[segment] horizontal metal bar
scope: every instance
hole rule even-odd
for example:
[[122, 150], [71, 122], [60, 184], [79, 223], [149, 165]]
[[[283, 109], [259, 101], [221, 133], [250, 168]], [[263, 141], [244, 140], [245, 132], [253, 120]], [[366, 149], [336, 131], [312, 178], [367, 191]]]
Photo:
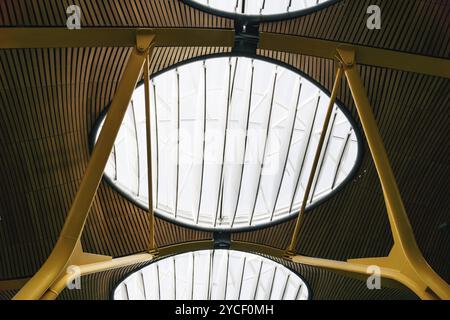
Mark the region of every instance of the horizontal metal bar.
[[187, 46], [224, 47], [232, 47], [234, 44], [234, 39], [235, 31], [230, 29], [175, 28], [86, 28], [71, 30], [64, 28], [0, 28], [0, 49], [17, 48], [56, 48], [79, 47], [134, 47], [136, 44], [136, 38], [137, 34], [151, 34], [155, 35], [155, 46], [162, 47], [179, 46], [183, 47]]
[[356, 62], [361, 65], [368, 65], [394, 69], [447, 78], [450, 78], [450, 60], [421, 55], [382, 49], [365, 46], [353, 45], [333, 41], [290, 35], [286, 35], [274, 33], [262, 32], [260, 35], [259, 49], [268, 50], [280, 51], [330, 59], [334, 59], [336, 50], [342, 47], [349, 47], [356, 52]]

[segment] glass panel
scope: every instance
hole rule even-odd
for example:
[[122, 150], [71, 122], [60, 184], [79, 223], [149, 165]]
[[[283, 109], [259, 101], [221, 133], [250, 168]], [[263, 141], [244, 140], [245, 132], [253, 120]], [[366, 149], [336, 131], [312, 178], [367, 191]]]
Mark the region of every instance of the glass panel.
[[[323, 125], [329, 98], [320, 88], [294, 71], [268, 61], [243, 57], [221, 56], [190, 62], [162, 73], [152, 79], [151, 91], [153, 196], [154, 209], [157, 214], [173, 221], [197, 228], [231, 230], [262, 226], [295, 216], [300, 207]], [[144, 86], [140, 85], [135, 91], [104, 174], [111, 183], [142, 207], [148, 207], [148, 194]], [[331, 195], [350, 178], [357, 165], [359, 150], [358, 136], [350, 118], [335, 104], [331, 122], [308, 204], [308, 208]]]

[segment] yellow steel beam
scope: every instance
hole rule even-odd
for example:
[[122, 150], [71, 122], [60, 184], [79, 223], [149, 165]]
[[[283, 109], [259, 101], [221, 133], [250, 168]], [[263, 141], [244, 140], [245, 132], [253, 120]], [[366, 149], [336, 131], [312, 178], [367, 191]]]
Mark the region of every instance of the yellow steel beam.
[[6, 280], [0, 281], [0, 291], [14, 290], [22, 288], [29, 279], [30, 278], [19, 278], [21, 279], [16, 279]]
[[65, 273], [58, 278], [42, 297], [41, 300], [55, 300], [65, 287], [70, 283], [77, 277], [119, 268], [152, 260], [154, 258], [152, 254], [146, 253], [139, 254], [113, 259], [109, 261], [85, 264], [79, 266], [79, 273]]
[[234, 44], [234, 30], [228, 29], [175, 28], [86, 28], [71, 30], [64, 28], [0, 28], [0, 49], [17, 48], [55, 48], [78, 47], [134, 47], [136, 43], [136, 38], [138, 34], [146, 34], [155, 35], [155, 46], [163, 47], [178, 46], [193, 46], [232, 47]]
[[149, 207], [148, 211], [149, 215], [149, 250], [150, 252], [156, 249], [154, 233], [154, 226], [155, 222], [153, 206], [153, 190], [152, 186], [153, 182], [152, 177], [152, 163], [151, 140], [151, 107], [150, 103], [149, 66], [150, 55], [148, 55], [144, 65], [144, 80], [145, 102], [146, 129], [147, 153], [147, 168], [148, 190], [148, 203]]
[[[400, 70], [447, 78], [450, 78], [450, 60], [390, 50], [380, 49], [366, 46], [352, 45], [357, 57], [358, 64], [375, 66]], [[260, 35], [259, 49], [266, 50], [280, 51], [330, 59], [334, 59], [335, 51], [343, 46], [348, 46], [348, 44], [331, 41], [292, 35], [285, 35], [274, 33], [261, 32]]]
[[306, 207], [310, 194], [311, 189], [315, 178], [318, 165], [327, 133], [330, 121], [341, 82], [343, 73], [341, 65], [337, 70], [337, 72], [326, 114], [322, 130], [312, 166], [307, 185], [305, 191], [300, 211], [297, 217], [296, 224], [292, 236], [290, 244], [287, 249], [287, 255], [292, 256], [296, 249], [301, 226], [303, 221]]
[[[420, 296], [428, 295], [445, 299], [450, 299], [450, 286], [435, 273], [424, 258], [417, 244], [396, 182], [383, 141], [373, 114], [371, 106], [357, 68], [355, 51], [341, 48], [336, 50], [344, 67], [345, 73], [358, 113], [378, 174], [382, 188], [390, 224], [394, 240], [394, 247], [387, 260], [377, 260], [385, 263], [381, 264], [399, 271], [397, 280], [401, 281], [405, 277], [409, 279], [409, 287]], [[363, 259], [358, 262], [365, 262]]]
[[[79, 269], [79, 273], [77, 274], [68, 272], [61, 274], [58, 278], [46, 292], [42, 297], [41, 300], [55, 300], [62, 291], [66, 288], [67, 284], [72, 282], [77, 276], [82, 276], [119, 268], [143, 262], [151, 261], [157, 256], [150, 253], [142, 253], [124, 257], [112, 259], [107, 261], [83, 264], [78, 265]], [[204, 249], [213, 249], [214, 246], [211, 240], [205, 241], [189, 242], [175, 245], [167, 246], [160, 249], [157, 254], [158, 257], [171, 255], [176, 253], [180, 253]]]
[[[71, 30], [64, 28], [0, 28], [0, 49], [17, 48], [53, 48], [76, 47], [133, 47], [137, 33], [147, 33], [157, 35], [156, 46], [204, 46], [233, 47], [235, 34], [233, 29], [170, 28], [86, 28]], [[358, 45], [352, 45], [358, 57], [359, 64], [376, 66], [442, 77], [450, 78], [450, 60], [371, 47]], [[259, 49], [279, 51], [332, 59], [337, 49], [348, 44], [339, 42], [291, 35], [285, 35], [276, 33], [262, 32], [260, 36]]]
[[41, 268], [17, 294], [13, 299], [39, 299], [59, 276], [64, 272], [77, 246], [79, 240], [93, 200], [102, 177], [104, 169], [111, 152], [115, 140], [137, 82], [141, 74], [144, 63], [147, 56], [147, 51], [154, 39], [154, 36], [143, 35], [142, 37], [138, 36], [135, 41], [136, 46], [132, 52], [113, 99], [103, 127], [93, 151], [76, 196], [67, 216], [65, 223], [55, 247], [47, 260]]

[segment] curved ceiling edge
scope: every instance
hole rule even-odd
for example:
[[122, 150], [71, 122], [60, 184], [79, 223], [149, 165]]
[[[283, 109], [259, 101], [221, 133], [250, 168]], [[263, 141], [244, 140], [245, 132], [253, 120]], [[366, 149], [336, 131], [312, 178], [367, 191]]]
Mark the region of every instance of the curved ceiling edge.
[[[288, 8], [292, 6], [292, 1], [287, 2], [286, 7], [286, 13], [284, 10], [273, 8], [269, 9], [274, 13], [258, 14], [235, 13], [228, 8], [218, 6], [216, 7], [205, 4], [206, 0], [180, 0], [189, 6], [204, 12], [221, 17], [249, 23], [274, 22], [293, 19], [314, 13], [338, 3], [343, 0], [320, 0], [321, 2], [317, 4], [306, 4], [299, 0], [293, 2], [298, 2], [299, 9], [292, 11], [288, 11]], [[237, 0], [235, 9], [239, 8], [243, 9], [241, 0]], [[276, 0], [277, 3], [282, 1]], [[310, 0], [308, 1], [312, 2], [315, 0]], [[261, 6], [263, 4], [257, 3]]]

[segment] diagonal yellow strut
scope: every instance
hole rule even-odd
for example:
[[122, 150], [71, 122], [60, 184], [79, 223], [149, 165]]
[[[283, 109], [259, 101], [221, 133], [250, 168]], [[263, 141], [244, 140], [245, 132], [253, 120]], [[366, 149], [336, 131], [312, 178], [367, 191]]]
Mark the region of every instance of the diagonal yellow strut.
[[[293, 252], [299, 230], [295, 229], [292, 241], [287, 253], [287, 257], [295, 262], [349, 273], [370, 275], [368, 267], [373, 265], [379, 267], [382, 277], [398, 281], [408, 287], [422, 299], [450, 299], [450, 286], [441, 278], [434, 271], [425, 260], [418, 246], [403, 203], [397, 183], [390, 164], [388, 156], [363, 84], [357, 69], [355, 50], [351, 47], [342, 47], [337, 49], [338, 59], [344, 70], [373, 159], [375, 164], [382, 188], [394, 242], [394, 246], [388, 257], [353, 259], [346, 262], [299, 256], [293, 256]], [[298, 221], [303, 215], [299, 214]]]

